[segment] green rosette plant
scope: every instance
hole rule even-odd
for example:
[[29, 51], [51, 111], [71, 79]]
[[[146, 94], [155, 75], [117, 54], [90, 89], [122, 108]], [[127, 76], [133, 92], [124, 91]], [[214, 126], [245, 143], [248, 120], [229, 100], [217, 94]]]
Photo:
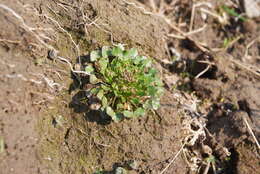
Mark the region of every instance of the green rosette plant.
[[163, 84], [160, 78], [158, 71], [152, 67], [152, 60], [144, 56], [139, 56], [136, 48], [133, 48], [129, 50], [124, 49], [123, 45], [120, 44], [112, 48], [105, 46], [100, 50], [95, 50], [90, 53], [90, 63], [85, 67], [85, 71], [90, 74], [89, 78], [89, 82], [95, 86], [90, 89], [90, 93], [98, 98], [101, 104], [101, 110], [107, 113], [116, 123], [124, 118], [132, 118], [142, 116], [150, 109], [158, 109], [160, 105], [160, 98], [163, 93]]

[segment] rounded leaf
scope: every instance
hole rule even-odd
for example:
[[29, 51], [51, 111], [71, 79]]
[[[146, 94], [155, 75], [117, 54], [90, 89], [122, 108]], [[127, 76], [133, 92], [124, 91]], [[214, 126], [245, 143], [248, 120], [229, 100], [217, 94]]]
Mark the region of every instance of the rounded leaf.
[[95, 75], [93, 74], [91, 74], [89, 78], [90, 83], [93, 84], [97, 84], [99, 81]]
[[102, 99], [101, 102], [102, 100], [102, 105], [103, 107], [107, 107], [108, 103], [108, 101], [106, 97], [104, 95]]
[[124, 49], [125, 51], [124, 44], [118, 43], [120, 44], [115, 45], [118, 47], [123, 51]]
[[117, 167], [115, 171], [115, 174], [127, 174], [127, 172], [124, 168], [120, 167]]
[[101, 57], [100, 51], [92, 51], [90, 54], [90, 61], [93, 62], [97, 60], [97, 59]]
[[125, 51], [124, 52], [124, 56], [126, 57], [135, 58], [138, 54], [138, 52], [136, 48], [132, 48], [132, 49]]
[[104, 95], [104, 91], [102, 89], [98, 91], [100, 92], [97, 93], [97, 98], [101, 100], [102, 100], [102, 99]]
[[107, 106], [109, 107], [106, 107], [106, 113], [113, 118], [113, 117], [117, 116], [116, 115], [114, 111], [111, 107]]
[[88, 65], [87, 67], [86, 65], [85, 72], [86, 72], [90, 74], [94, 71], [94, 69], [92, 65]]
[[101, 73], [105, 74], [104, 73], [104, 72], [107, 67], [109, 61], [108, 58], [106, 58], [102, 57], [98, 62], [100, 66], [101, 71], [100, 69]]
[[144, 116], [145, 114], [145, 110], [143, 108], [139, 108], [135, 110], [137, 111], [134, 112], [134, 115], [139, 116]]
[[130, 118], [134, 117], [134, 113], [130, 111], [126, 110], [124, 112], [123, 110], [123, 115], [128, 118]]
[[108, 106], [107, 108], [106, 106], [106, 113], [111, 117], [113, 121], [118, 122], [122, 120], [122, 115], [120, 114], [116, 114], [112, 108]]
[[96, 95], [98, 93], [99, 89], [100, 88], [92, 88], [90, 91], [90, 93]]
[[111, 52], [113, 56], [121, 57], [123, 54], [123, 50], [119, 47], [115, 47], [111, 50], [113, 51]]
[[110, 52], [111, 52], [110, 48], [107, 46], [103, 46], [102, 49], [101, 53], [102, 51], [102, 57], [107, 58], [108, 58], [109, 55], [110, 57]]
[[157, 98], [156, 100], [153, 100], [152, 103], [152, 107], [155, 111], [156, 110], [160, 107], [160, 102]]

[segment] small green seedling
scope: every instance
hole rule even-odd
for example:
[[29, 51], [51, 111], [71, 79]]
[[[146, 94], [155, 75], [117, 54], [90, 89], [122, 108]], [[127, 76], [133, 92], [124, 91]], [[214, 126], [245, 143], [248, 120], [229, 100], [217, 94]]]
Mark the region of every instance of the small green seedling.
[[123, 45], [120, 44], [112, 48], [105, 46], [100, 50], [95, 50], [90, 53], [90, 63], [86, 66], [85, 71], [90, 74], [89, 82], [95, 86], [90, 90], [91, 94], [96, 96], [100, 100], [101, 106], [101, 110], [106, 112], [116, 123], [124, 118], [132, 118], [142, 116], [150, 109], [158, 109], [160, 105], [160, 98], [163, 93], [163, 84], [156, 69], [152, 67], [152, 60], [144, 56], [139, 56], [136, 48], [133, 48], [129, 50], [124, 49]]
[[236, 17], [242, 21], [245, 22], [247, 19], [239, 14], [232, 8], [229, 7], [225, 5], [224, 4], [221, 8], [229, 15], [235, 17]]
[[102, 170], [97, 170], [97, 171], [93, 173], [95, 174], [104, 174], [106, 173]]

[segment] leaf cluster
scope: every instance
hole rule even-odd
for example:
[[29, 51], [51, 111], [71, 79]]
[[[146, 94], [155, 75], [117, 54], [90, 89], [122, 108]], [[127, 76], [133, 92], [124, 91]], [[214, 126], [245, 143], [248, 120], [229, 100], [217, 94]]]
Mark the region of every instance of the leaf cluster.
[[129, 118], [143, 116], [148, 109], [157, 109], [160, 105], [160, 97], [163, 92], [163, 84], [156, 69], [152, 67], [152, 60], [146, 57], [138, 55], [137, 49], [133, 48], [129, 50], [125, 50], [123, 46], [120, 44], [112, 48], [105, 46], [100, 50], [91, 51], [90, 58], [91, 63], [86, 66], [85, 71], [91, 74], [89, 78], [90, 83], [96, 86], [89, 91], [99, 99], [102, 105], [101, 109], [107, 113], [114, 121], [121, 121], [124, 117]]

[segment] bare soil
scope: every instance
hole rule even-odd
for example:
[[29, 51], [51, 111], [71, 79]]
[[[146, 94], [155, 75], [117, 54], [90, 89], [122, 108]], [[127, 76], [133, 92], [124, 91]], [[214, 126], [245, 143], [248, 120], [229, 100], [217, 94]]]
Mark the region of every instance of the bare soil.
[[[246, 119], [259, 141], [260, 138], [260, 83], [259, 78], [260, 50], [259, 46], [260, 26], [260, 19], [249, 19], [244, 22], [230, 17], [227, 24], [222, 24], [209, 14], [205, 20], [199, 11], [195, 15], [193, 25], [194, 30], [207, 25], [202, 31], [183, 38], [168, 35], [173, 34], [183, 37], [182, 33], [168, 23], [162, 15], [172, 19], [174, 24], [183, 32], [189, 32], [193, 3], [192, 1], [176, 1], [174, 5], [170, 6], [173, 1], [165, 1], [167, 9], [159, 14], [159, 1], [155, 1], [154, 7], [147, 1], [101, 0], [74, 1], [70, 0], [60, 1], [33, 1], [29, 0], [17, 1], [2, 0], [0, 5], [0, 143], [2, 139], [4, 146], [0, 145], [0, 174], [18, 173], [91, 174], [99, 170], [111, 173], [119, 166], [129, 169], [129, 173], [156, 174], [164, 170], [167, 165], [172, 164], [163, 173], [204, 173], [209, 155], [213, 155], [215, 168], [220, 173], [257, 173], [260, 169], [259, 150], [245, 122]], [[58, 55], [64, 57], [75, 67], [88, 56], [91, 50], [99, 48], [104, 45], [110, 45], [114, 43], [125, 43], [129, 48], [136, 47], [141, 54], [153, 57], [165, 83], [165, 93], [161, 100], [161, 108], [157, 111], [148, 113], [143, 117], [117, 123], [101, 118], [99, 111], [92, 111], [84, 100], [86, 85], [83, 76], [75, 76], [67, 63], [52, 56], [50, 51], [54, 48], [59, 51]], [[204, 124], [205, 136], [199, 137], [193, 145], [183, 145], [187, 141], [186, 121], [199, 120]], [[220, 6], [226, 3], [221, 1], [210, 1], [213, 9], [221, 13]], [[128, 163], [133, 160], [138, 164], [136, 169], [130, 169]], [[190, 163], [189, 155], [201, 160], [196, 163]], [[243, 12], [242, 6], [236, 6], [236, 12]], [[183, 152], [171, 163], [172, 159], [179, 151]], [[192, 171], [192, 164], [197, 164], [200, 166]], [[214, 167], [210, 167], [208, 173], [214, 173]], [[212, 153], [206, 152], [205, 147], [211, 149]], [[191, 128], [196, 132], [199, 128], [195, 126]], [[231, 41], [224, 44], [225, 39]], [[232, 155], [227, 155], [228, 150]]]

